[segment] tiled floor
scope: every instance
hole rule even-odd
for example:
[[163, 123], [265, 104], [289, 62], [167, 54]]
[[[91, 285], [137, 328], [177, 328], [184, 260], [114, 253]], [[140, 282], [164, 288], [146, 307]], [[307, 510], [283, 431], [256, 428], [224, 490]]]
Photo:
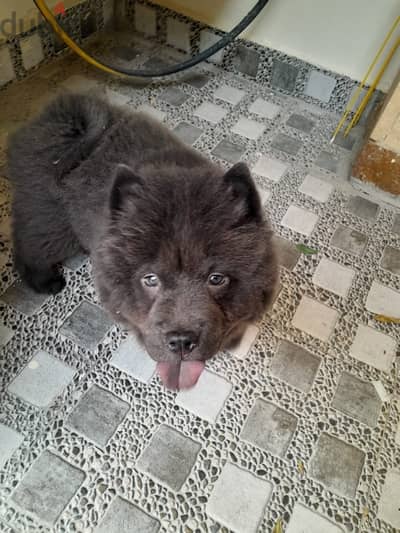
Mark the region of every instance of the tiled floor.
[[[164, 390], [155, 374], [155, 366], [132, 337], [110, 321], [99, 305], [91, 280], [89, 260], [80, 256], [66, 264], [67, 289], [55, 298], [37, 297], [17, 281], [10, 261], [9, 216], [9, 188], [4, 169], [0, 184], [1, 282], [0, 357], [0, 531], [26, 533], [73, 532], [235, 532], [338, 533], [342, 532], [391, 533], [400, 530], [400, 446], [399, 323], [381, 320], [377, 315], [400, 316], [400, 214], [390, 207], [361, 196], [344, 181], [342, 171], [349, 162], [354, 142], [327, 143], [339, 117], [296, 100], [274, 93], [253, 82], [207, 65], [170, 82], [136, 85], [113, 78], [107, 79], [70, 56], [37, 71], [31, 78], [0, 93], [0, 139], [29, 116], [61, 86], [107, 91], [112, 101], [152, 113], [198, 149], [226, 166], [240, 159], [249, 163], [272, 221], [281, 258], [280, 292], [264, 320], [250, 328], [235, 352], [218, 354], [208, 365], [195, 389], [175, 394]], [[136, 41], [138, 54], [127, 54], [126, 43], [119, 47], [121, 60], [133, 64], [171, 62], [170, 53]], [[329, 79], [322, 78], [320, 99], [330, 91]], [[177, 26], [166, 30], [185, 47]], [[154, 19], [147, 17], [148, 31], [154, 31]], [[0, 169], [4, 162], [4, 143], [0, 147]]]

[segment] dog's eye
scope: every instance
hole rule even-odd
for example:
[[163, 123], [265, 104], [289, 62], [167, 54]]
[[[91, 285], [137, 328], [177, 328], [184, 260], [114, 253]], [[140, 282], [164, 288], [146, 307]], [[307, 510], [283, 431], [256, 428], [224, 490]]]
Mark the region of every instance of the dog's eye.
[[148, 287], [149, 287], [153, 288], [158, 286], [159, 284], [159, 279], [157, 275], [153, 274], [148, 274], [143, 277], [143, 283]]
[[213, 273], [209, 276], [208, 280], [209, 284], [213, 286], [219, 286], [225, 284], [228, 280], [227, 276], [224, 275], [219, 273]]

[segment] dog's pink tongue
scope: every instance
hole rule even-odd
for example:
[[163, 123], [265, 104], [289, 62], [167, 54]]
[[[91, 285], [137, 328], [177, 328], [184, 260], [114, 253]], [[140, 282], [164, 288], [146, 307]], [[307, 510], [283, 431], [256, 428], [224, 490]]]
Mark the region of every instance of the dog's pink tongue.
[[205, 363], [201, 361], [179, 361], [177, 362], [159, 362], [157, 365], [157, 370], [163, 383], [167, 388], [175, 390], [187, 389], [193, 387], [197, 382], [205, 366]]

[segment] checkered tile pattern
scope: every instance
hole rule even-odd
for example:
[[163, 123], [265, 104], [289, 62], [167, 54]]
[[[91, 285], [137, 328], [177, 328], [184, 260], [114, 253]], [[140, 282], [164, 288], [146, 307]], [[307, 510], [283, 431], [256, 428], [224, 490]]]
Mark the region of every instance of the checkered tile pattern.
[[[240, 346], [233, 353], [222, 353], [207, 363], [207, 370], [194, 390], [177, 394], [164, 390], [154, 372], [154, 365], [133, 338], [107, 318], [98, 301], [92, 284], [90, 261], [82, 256], [66, 266], [66, 291], [53, 298], [38, 298], [18, 282], [12, 268], [8, 225], [10, 193], [4, 170], [0, 185], [1, 319], [0, 330], [0, 531], [39, 533], [74, 531], [128, 531], [126, 524], [135, 522], [141, 531], [179, 532], [232, 530], [238, 533], [268, 532], [280, 523], [286, 531], [392, 533], [399, 530], [400, 444], [399, 360], [395, 358], [400, 339], [400, 327], [393, 322], [381, 320], [378, 315], [400, 316], [400, 215], [392, 208], [361, 196], [344, 181], [343, 172], [350, 159], [349, 143], [328, 144], [338, 117], [309, 104], [274, 93], [255, 82], [207, 64], [175, 78], [174, 85], [155, 82], [137, 86], [103, 76], [69, 56], [48, 70], [42, 68], [28, 81], [9, 87], [0, 96], [0, 107], [5, 118], [1, 128], [0, 165], [4, 164], [4, 144], [10, 130], [31, 115], [46, 96], [64, 84], [105, 91], [119, 104], [152, 113], [199, 150], [225, 167], [240, 159], [249, 163], [275, 230], [281, 265], [280, 290], [270, 312], [247, 332]], [[172, 51], [136, 39], [130, 66], [175, 60]], [[180, 24], [170, 22], [166, 30], [181, 50], [188, 44]], [[155, 32], [155, 20], [145, 11], [147, 31]], [[331, 86], [325, 78], [321, 95], [325, 97]], [[100, 47], [94, 52], [103, 57], [107, 52]], [[311, 81], [306, 90], [315, 97]]]

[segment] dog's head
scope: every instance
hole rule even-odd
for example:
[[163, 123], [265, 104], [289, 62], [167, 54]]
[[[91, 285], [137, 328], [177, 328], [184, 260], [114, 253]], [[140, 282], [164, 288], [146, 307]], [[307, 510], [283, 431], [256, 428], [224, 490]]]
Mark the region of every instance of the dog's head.
[[271, 240], [272, 234], [263, 213], [258, 194], [246, 164], [238, 163], [224, 174], [214, 168], [194, 169], [184, 176], [175, 168], [173, 177], [150, 172], [145, 176], [122, 164], [118, 167], [110, 196], [111, 222], [93, 262], [101, 298], [108, 309], [120, 320], [131, 326], [141, 339], [151, 357], [158, 362], [159, 373], [165, 385], [170, 388], [182, 388], [194, 385], [204, 366], [204, 361], [216, 354], [220, 349], [240, 339], [246, 325], [261, 316], [273, 296], [277, 274], [277, 268]]

